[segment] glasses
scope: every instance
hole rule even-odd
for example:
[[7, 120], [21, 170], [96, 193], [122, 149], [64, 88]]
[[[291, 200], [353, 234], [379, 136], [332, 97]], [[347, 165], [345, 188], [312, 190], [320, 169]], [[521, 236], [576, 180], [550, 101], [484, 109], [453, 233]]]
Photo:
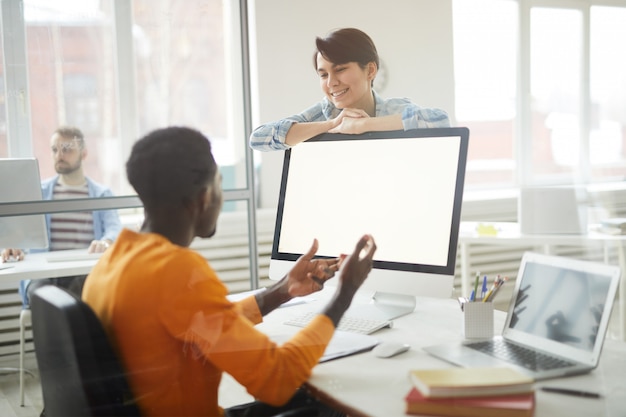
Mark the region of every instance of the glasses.
[[72, 142], [67, 142], [56, 145], [51, 147], [51, 150], [53, 154], [60, 153], [65, 155], [70, 154], [76, 151], [77, 150], [81, 149], [81, 147], [77, 140], [74, 139]]

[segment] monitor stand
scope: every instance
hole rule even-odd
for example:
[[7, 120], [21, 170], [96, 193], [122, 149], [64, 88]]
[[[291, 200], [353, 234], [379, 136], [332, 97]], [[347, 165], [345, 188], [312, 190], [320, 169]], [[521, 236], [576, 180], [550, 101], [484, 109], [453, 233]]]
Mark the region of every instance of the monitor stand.
[[373, 319], [390, 320], [400, 317], [413, 312], [416, 306], [416, 297], [411, 295], [383, 292], [377, 291], [372, 295], [371, 300], [367, 303], [361, 303], [356, 300], [350, 307], [346, 313], [347, 315]]

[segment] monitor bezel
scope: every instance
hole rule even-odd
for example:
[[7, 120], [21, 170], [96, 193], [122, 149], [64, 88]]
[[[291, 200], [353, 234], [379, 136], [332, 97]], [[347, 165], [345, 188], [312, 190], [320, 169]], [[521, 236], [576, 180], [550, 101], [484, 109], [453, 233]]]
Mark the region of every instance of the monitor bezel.
[[[444, 275], [454, 275], [456, 263], [459, 231], [468, 152], [469, 146], [469, 129], [465, 127], [452, 127], [450, 128], [424, 128], [420, 129], [371, 132], [356, 135], [350, 134], [344, 134], [324, 133], [308, 140], [310, 142], [335, 141], [374, 140], [391, 138], [408, 140], [412, 139], [442, 137], [459, 137], [459, 151], [453, 204], [448, 245], [448, 257], [445, 265], [435, 265], [374, 260], [373, 268], [378, 269], [425, 273]], [[295, 262], [303, 253], [279, 252], [279, 247], [289, 167], [291, 160], [291, 149], [287, 149], [284, 154], [280, 188], [271, 257], [272, 260]], [[320, 258], [330, 258], [325, 256], [316, 256]]]

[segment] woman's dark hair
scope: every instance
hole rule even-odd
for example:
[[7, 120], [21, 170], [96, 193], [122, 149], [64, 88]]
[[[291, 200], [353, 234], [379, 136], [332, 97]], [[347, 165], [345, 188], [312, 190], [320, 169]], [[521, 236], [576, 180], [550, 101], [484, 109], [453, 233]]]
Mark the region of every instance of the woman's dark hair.
[[365, 68], [369, 62], [374, 62], [379, 69], [379, 57], [374, 43], [368, 35], [359, 29], [351, 28], [344, 28], [333, 31], [324, 38], [316, 37], [316, 50], [313, 57], [314, 68], [317, 69], [317, 53], [321, 54], [326, 60], [338, 65], [344, 64], [350, 62], [356, 62], [361, 68]]
[[217, 165], [212, 155], [210, 142], [203, 134], [196, 130], [184, 127], [168, 127], [151, 132], [139, 140], [133, 145], [130, 156], [126, 164], [127, 175], [129, 182], [134, 188], [146, 208], [150, 208], [162, 206], [176, 206], [194, 198], [213, 181], [217, 171]]

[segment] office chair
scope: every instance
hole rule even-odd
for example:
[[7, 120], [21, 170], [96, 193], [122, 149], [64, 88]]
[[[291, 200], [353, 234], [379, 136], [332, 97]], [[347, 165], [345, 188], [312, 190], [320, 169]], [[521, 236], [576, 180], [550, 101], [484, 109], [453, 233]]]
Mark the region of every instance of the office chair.
[[[140, 416], [140, 411], [132, 401], [132, 395], [123, 369], [98, 318], [88, 305], [62, 288], [54, 286], [44, 286], [35, 290], [30, 300], [30, 308], [32, 312], [32, 328], [36, 356], [39, 368], [46, 417], [68, 417]], [[302, 406], [302, 407], [277, 414], [272, 417], [317, 417], [319, 412], [314, 407]]]
[[32, 327], [36, 358], [39, 368], [46, 417], [86, 416], [92, 417], [105, 416], [140, 416], [140, 411], [132, 400], [132, 395], [123, 369], [98, 318], [88, 305], [66, 291], [56, 286], [44, 286], [34, 291], [30, 300], [30, 307], [32, 314]]

